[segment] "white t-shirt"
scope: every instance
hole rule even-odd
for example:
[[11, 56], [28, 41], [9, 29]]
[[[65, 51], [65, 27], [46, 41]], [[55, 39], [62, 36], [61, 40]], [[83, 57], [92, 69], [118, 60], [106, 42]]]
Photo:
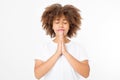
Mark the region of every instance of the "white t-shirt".
[[[51, 70], [46, 74], [45, 75], [43, 80], [82, 80], [83, 78], [82, 76], [75, 71], [67, 60], [65, 56], [63, 54], [57, 61]], [[50, 42], [43, 46], [42, 44], [40, 47], [36, 47], [38, 48], [38, 51], [37, 51], [35, 59], [39, 59], [45, 61], [49, 59], [56, 51], [57, 47], [57, 43], [55, 43], [52, 41], [50, 41]], [[72, 41], [69, 41], [71, 42], [65, 44], [68, 52], [74, 57], [78, 60], [80, 61], [87, 60], [88, 60], [88, 58], [86, 54], [85, 49], [79, 44]]]

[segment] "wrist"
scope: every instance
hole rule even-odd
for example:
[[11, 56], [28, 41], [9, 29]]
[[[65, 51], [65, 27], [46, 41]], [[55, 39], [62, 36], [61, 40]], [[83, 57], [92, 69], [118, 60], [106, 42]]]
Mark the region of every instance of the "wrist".
[[59, 56], [63, 55], [62, 54], [61, 52], [56, 52], [55, 54]]
[[67, 51], [63, 51], [63, 55], [65, 55], [69, 53]]

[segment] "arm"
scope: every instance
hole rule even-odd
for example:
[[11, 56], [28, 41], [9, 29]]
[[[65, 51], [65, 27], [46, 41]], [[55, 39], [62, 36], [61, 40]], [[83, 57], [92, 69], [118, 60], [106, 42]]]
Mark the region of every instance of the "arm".
[[83, 61], [81, 61], [81, 62], [76, 59], [70, 54], [66, 52], [65, 54], [64, 52], [64, 55], [67, 59], [75, 71], [77, 72], [84, 77], [87, 78], [89, 75], [90, 67], [89, 69], [88, 61], [87, 60]]
[[55, 54], [45, 62], [44, 62], [40, 60], [36, 60], [35, 62], [34, 73], [36, 78], [39, 79], [47, 73], [54, 65], [58, 59], [61, 55], [60, 45], [58, 45], [58, 48]]
[[38, 80], [39, 79], [47, 73], [54, 65], [57, 60], [60, 56], [59, 54], [55, 53], [52, 57], [45, 62], [44, 62], [40, 60], [36, 60], [35, 64], [34, 73], [35, 71], [35, 76]]
[[70, 54], [68, 53], [65, 47], [64, 43], [62, 43], [62, 50], [63, 54], [67, 59], [69, 63], [70, 63], [74, 70], [84, 77], [87, 78], [89, 75], [90, 70], [88, 62], [88, 61], [89, 60], [79, 61]]

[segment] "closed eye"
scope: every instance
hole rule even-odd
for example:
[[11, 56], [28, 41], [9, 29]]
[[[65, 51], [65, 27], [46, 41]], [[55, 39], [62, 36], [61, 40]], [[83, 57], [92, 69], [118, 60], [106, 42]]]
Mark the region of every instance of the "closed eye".
[[65, 24], [67, 24], [67, 21], [62, 22]]
[[55, 21], [56, 24], [59, 24], [59, 21]]

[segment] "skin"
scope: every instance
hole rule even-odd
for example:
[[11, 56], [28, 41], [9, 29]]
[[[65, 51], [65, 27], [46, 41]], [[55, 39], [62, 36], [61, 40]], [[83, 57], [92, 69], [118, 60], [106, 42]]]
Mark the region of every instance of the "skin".
[[90, 68], [89, 67], [88, 60], [80, 61], [79, 61], [72, 56], [66, 49], [65, 43], [69, 43], [70, 41], [67, 37], [67, 33], [69, 30], [69, 23], [64, 16], [63, 14], [63, 16], [59, 18], [55, 18], [55, 20], [53, 20], [53, 29], [56, 35], [54, 40], [53, 41], [58, 44], [57, 49], [53, 56], [51, 57], [46, 61], [45, 62], [40, 60], [36, 60], [35, 63], [34, 71], [35, 75], [36, 78], [39, 79], [47, 73], [54, 65], [61, 55], [64, 55], [75, 71], [77, 72], [84, 77], [87, 78], [89, 75]]

